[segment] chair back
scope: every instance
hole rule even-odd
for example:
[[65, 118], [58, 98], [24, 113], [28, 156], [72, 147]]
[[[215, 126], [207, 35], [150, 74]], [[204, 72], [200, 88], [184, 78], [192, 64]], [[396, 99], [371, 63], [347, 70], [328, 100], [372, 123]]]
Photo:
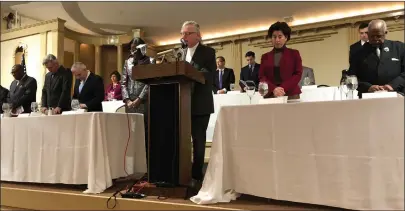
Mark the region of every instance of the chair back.
[[116, 109], [116, 113], [126, 113], [125, 110], [125, 105], [122, 106]]

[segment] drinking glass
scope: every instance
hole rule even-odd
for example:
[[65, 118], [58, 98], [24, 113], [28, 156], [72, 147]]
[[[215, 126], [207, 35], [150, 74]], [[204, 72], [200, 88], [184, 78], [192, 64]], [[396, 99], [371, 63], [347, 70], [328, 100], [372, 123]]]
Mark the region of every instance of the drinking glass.
[[31, 112], [35, 112], [34, 113], [38, 112], [39, 108], [38, 103], [36, 102], [32, 102], [31, 105]]
[[11, 108], [12, 108], [11, 104], [7, 103], [3, 103], [2, 108], [3, 112], [3, 116], [6, 117], [10, 117], [11, 115]]
[[80, 104], [78, 100], [77, 99], [73, 99], [71, 103], [71, 106], [73, 110], [78, 110], [80, 108]]
[[230, 85], [230, 91], [234, 91], [235, 89], [235, 85], [236, 84], [232, 83]]
[[247, 86], [246, 88], [246, 92], [250, 100], [250, 105], [251, 103], [252, 97], [254, 96], [255, 90], [255, 86]]
[[305, 77], [303, 82], [304, 84], [304, 86], [306, 86], [310, 85], [311, 81], [309, 77]]
[[348, 99], [354, 99], [353, 93], [358, 87], [358, 80], [356, 76], [354, 75], [349, 75], [348, 77], [347, 75], [346, 81], [346, 85], [348, 89], [349, 92], [348, 93], [349, 96]]
[[266, 96], [268, 92], [268, 84], [265, 82], [260, 82], [258, 86], [258, 90], [261, 95], [262, 96]]

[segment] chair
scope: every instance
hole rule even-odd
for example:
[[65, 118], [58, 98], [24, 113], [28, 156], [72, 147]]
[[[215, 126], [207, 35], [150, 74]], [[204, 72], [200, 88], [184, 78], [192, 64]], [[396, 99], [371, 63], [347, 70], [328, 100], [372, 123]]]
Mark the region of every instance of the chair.
[[125, 110], [125, 105], [122, 105], [122, 106], [116, 109], [116, 113], [126, 113]]
[[317, 88], [327, 87], [331, 87], [328, 85], [318, 85]]

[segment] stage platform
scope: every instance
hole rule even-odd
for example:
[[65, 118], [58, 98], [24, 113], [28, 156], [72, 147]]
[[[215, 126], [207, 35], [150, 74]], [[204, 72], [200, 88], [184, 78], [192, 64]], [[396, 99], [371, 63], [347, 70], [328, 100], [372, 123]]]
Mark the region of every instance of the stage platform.
[[[23, 183], [14, 183], [1, 181], [1, 210], [13, 210], [17, 209], [36, 210], [110, 210], [107, 206], [107, 201], [113, 193], [122, 187], [122, 184], [116, 184], [101, 194], [83, 194], [82, 192], [86, 189], [85, 185], [74, 186], [70, 185], [63, 185]], [[159, 200], [157, 196], [149, 196], [143, 199], [125, 199], [117, 196], [116, 206], [113, 210], [292, 210], [340, 210], [342, 209], [307, 204], [278, 201], [244, 195], [237, 200], [230, 203], [222, 203], [211, 205], [197, 205], [188, 200], [177, 198], [168, 198], [164, 200]], [[113, 206], [114, 198], [112, 198], [109, 204], [110, 208]]]

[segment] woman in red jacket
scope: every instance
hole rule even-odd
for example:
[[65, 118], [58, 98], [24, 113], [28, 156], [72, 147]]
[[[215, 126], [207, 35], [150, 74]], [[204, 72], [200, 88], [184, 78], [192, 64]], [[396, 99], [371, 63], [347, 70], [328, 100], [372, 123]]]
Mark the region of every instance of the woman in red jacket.
[[110, 76], [112, 83], [108, 85], [105, 91], [105, 101], [111, 100], [109, 98], [109, 93], [112, 101], [114, 99], [117, 100], [122, 100], [122, 91], [120, 83], [121, 77], [120, 73], [117, 71], [115, 71], [111, 73]]
[[298, 85], [301, 79], [302, 72], [303, 70], [301, 57], [298, 50], [287, 48], [285, 44], [290, 39], [291, 33], [291, 29], [286, 22], [276, 22], [270, 26], [268, 33], [268, 37], [270, 37], [274, 48], [269, 52], [262, 55], [260, 68], [259, 71], [259, 80], [268, 84], [268, 93], [264, 98], [273, 97], [288, 96], [288, 99], [298, 99], [301, 92], [301, 90]]

